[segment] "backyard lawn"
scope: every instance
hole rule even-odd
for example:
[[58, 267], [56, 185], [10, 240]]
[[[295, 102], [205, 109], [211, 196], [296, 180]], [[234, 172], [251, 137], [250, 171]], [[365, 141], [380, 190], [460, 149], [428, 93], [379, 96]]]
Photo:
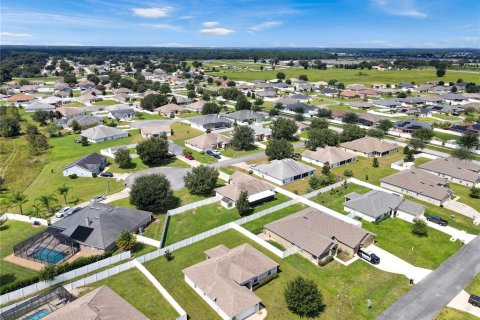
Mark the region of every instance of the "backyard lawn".
[[171, 129], [173, 130], [174, 134], [175, 135], [169, 136], [169, 140], [170, 140], [179, 145], [183, 147], [184, 145], [184, 141], [189, 139], [200, 135], [205, 133], [201, 131], [191, 127], [187, 124], [179, 122], [174, 122], [176, 123], [171, 124]]
[[[232, 248], [245, 243], [249, 243], [271, 258], [280, 263], [280, 272], [278, 277], [254, 292], [261, 298], [267, 310], [269, 319], [300, 319], [289, 311], [286, 307], [283, 296], [285, 283], [300, 275], [315, 281], [323, 294], [326, 307], [325, 312], [316, 319], [372, 319], [402, 295], [409, 289], [408, 281], [404, 276], [386, 273], [375, 268], [362, 261], [358, 261], [347, 267], [334, 262], [322, 268], [317, 267], [304, 258], [298, 255], [294, 255], [282, 260], [272, 254], [234, 230], [229, 230], [173, 252], [174, 259], [169, 262], [162, 257], [148, 262], [144, 265], [160, 282], [187, 312], [192, 320], [201, 319], [219, 319], [219, 317], [207, 303], [190, 287], [185, 282], [182, 270], [205, 259], [204, 251], [220, 244]], [[369, 312], [366, 307], [366, 299], [372, 299], [373, 307]]]
[[4, 224], [0, 226], [0, 259], [1, 257], [0, 266], [1, 275], [0, 282], [0, 287], [11, 284], [16, 281], [28, 278], [34, 275], [36, 272], [30, 269], [26, 268], [2, 260], [7, 256], [13, 253], [13, 246], [46, 228], [44, 227], [34, 227], [29, 223], [11, 220], [7, 220]]
[[[165, 243], [167, 245], [171, 244], [198, 234], [241, 218], [236, 209], [227, 209], [220, 205], [220, 202], [216, 202], [211, 204], [202, 206], [192, 210], [187, 211], [183, 213], [177, 214], [171, 217], [167, 231]], [[274, 200], [255, 207], [253, 212], [258, 212], [289, 200], [287, 196], [277, 193]]]
[[313, 197], [310, 200], [332, 209], [336, 211], [345, 214], [347, 213], [343, 211], [343, 204], [345, 201], [345, 196], [350, 193], [355, 192], [361, 194], [367, 193], [372, 189], [352, 183], [348, 183], [346, 186], [342, 186], [332, 190], [328, 192], [323, 193]]
[[242, 225], [244, 228], [255, 234], [258, 234], [262, 232], [264, 226], [267, 224], [285, 217], [302, 210], [306, 207], [303, 203], [298, 203], [289, 206], [285, 208], [271, 213], [260, 218], [253, 220]]
[[81, 294], [83, 295], [103, 285], [107, 285], [111, 289], [123, 298], [147, 317], [153, 320], [175, 319], [179, 316], [176, 312], [158, 291], [140, 271], [135, 268], [133, 268], [89, 285], [80, 289], [84, 289]]

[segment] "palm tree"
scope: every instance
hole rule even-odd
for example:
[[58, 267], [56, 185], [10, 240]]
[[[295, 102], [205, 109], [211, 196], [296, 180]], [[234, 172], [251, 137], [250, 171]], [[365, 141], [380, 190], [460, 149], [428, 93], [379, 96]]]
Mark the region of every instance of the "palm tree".
[[43, 196], [39, 196], [36, 200], [37, 200], [46, 208], [48, 213], [51, 214], [51, 206], [58, 201], [56, 197], [52, 195], [41, 195]]
[[19, 192], [13, 192], [10, 198], [11, 202], [19, 206], [20, 212], [23, 216], [23, 209], [22, 205], [26, 203], [28, 198], [26, 195], [22, 194]]
[[67, 204], [67, 197], [68, 193], [71, 188], [69, 187], [65, 184], [62, 184], [64, 185], [58, 188], [57, 187], [57, 192], [64, 197], [64, 200], [66, 206]]
[[33, 212], [33, 216], [38, 218], [39, 217], [40, 217], [41, 210], [41, 206], [36, 203], [35, 202], [32, 206]]
[[119, 235], [116, 241], [117, 246], [125, 251], [132, 249], [135, 246], [136, 242], [136, 236], [132, 232], [128, 230], [123, 230]]

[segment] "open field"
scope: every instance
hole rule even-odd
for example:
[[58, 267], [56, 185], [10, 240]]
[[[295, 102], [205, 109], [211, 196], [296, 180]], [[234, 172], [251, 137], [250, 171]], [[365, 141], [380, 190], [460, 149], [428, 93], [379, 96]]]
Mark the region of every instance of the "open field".
[[[219, 319], [218, 315], [185, 283], [182, 270], [205, 259], [204, 251], [220, 244], [232, 248], [245, 243], [249, 243], [273, 259], [280, 263], [280, 270], [279, 277], [255, 291], [267, 309], [269, 319], [300, 319], [289, 311], [286, 307], [283, 296], [283, 292], [286, 282], [297, 276], [303, 276], [315, 281], [323, 294], [327, 310], [316, 319], [372, 319], [408, 290], [408, 281], [404, 276], [385, 273], [361, 261], [357, 261], [348, 267], [333, 262], [322, 268], [317, 267], [299, 255], [294, 255], [283, 260], [277, 258], [236, 231], [230, 230], [173, 252], [174, 259], [169, 262], [165, 259], [161, 258], [150, 261], [145, 264], [147, 268], [173, 296], [187, 312], [192, 320], [201, 319]], [[366, 299], [372, 299], [373, 307], [369, 312], [365, 304]]]

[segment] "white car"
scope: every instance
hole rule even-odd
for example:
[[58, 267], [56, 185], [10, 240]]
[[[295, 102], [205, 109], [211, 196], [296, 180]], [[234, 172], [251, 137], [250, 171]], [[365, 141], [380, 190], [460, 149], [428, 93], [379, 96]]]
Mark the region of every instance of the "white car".
[[58, 218], [66, 217], [74, 213], [74, 208], [66, 207], [65, 207], [61, 209], [54, 215]]

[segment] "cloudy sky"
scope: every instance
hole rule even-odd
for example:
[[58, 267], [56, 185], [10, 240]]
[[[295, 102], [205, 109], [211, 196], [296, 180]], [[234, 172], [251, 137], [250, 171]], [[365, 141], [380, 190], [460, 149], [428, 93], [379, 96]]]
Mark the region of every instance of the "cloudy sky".
[[279, 0], [201, 0], [164, 1], [104, 0], [42, 0], [1, 0], [0, 44], [45, 45], [141, 46], [178, 47], [321, 47], [430, 48], [480, 48], [480, 0], [323, 0], [312, 1], [304, 0], [291, 1]]

